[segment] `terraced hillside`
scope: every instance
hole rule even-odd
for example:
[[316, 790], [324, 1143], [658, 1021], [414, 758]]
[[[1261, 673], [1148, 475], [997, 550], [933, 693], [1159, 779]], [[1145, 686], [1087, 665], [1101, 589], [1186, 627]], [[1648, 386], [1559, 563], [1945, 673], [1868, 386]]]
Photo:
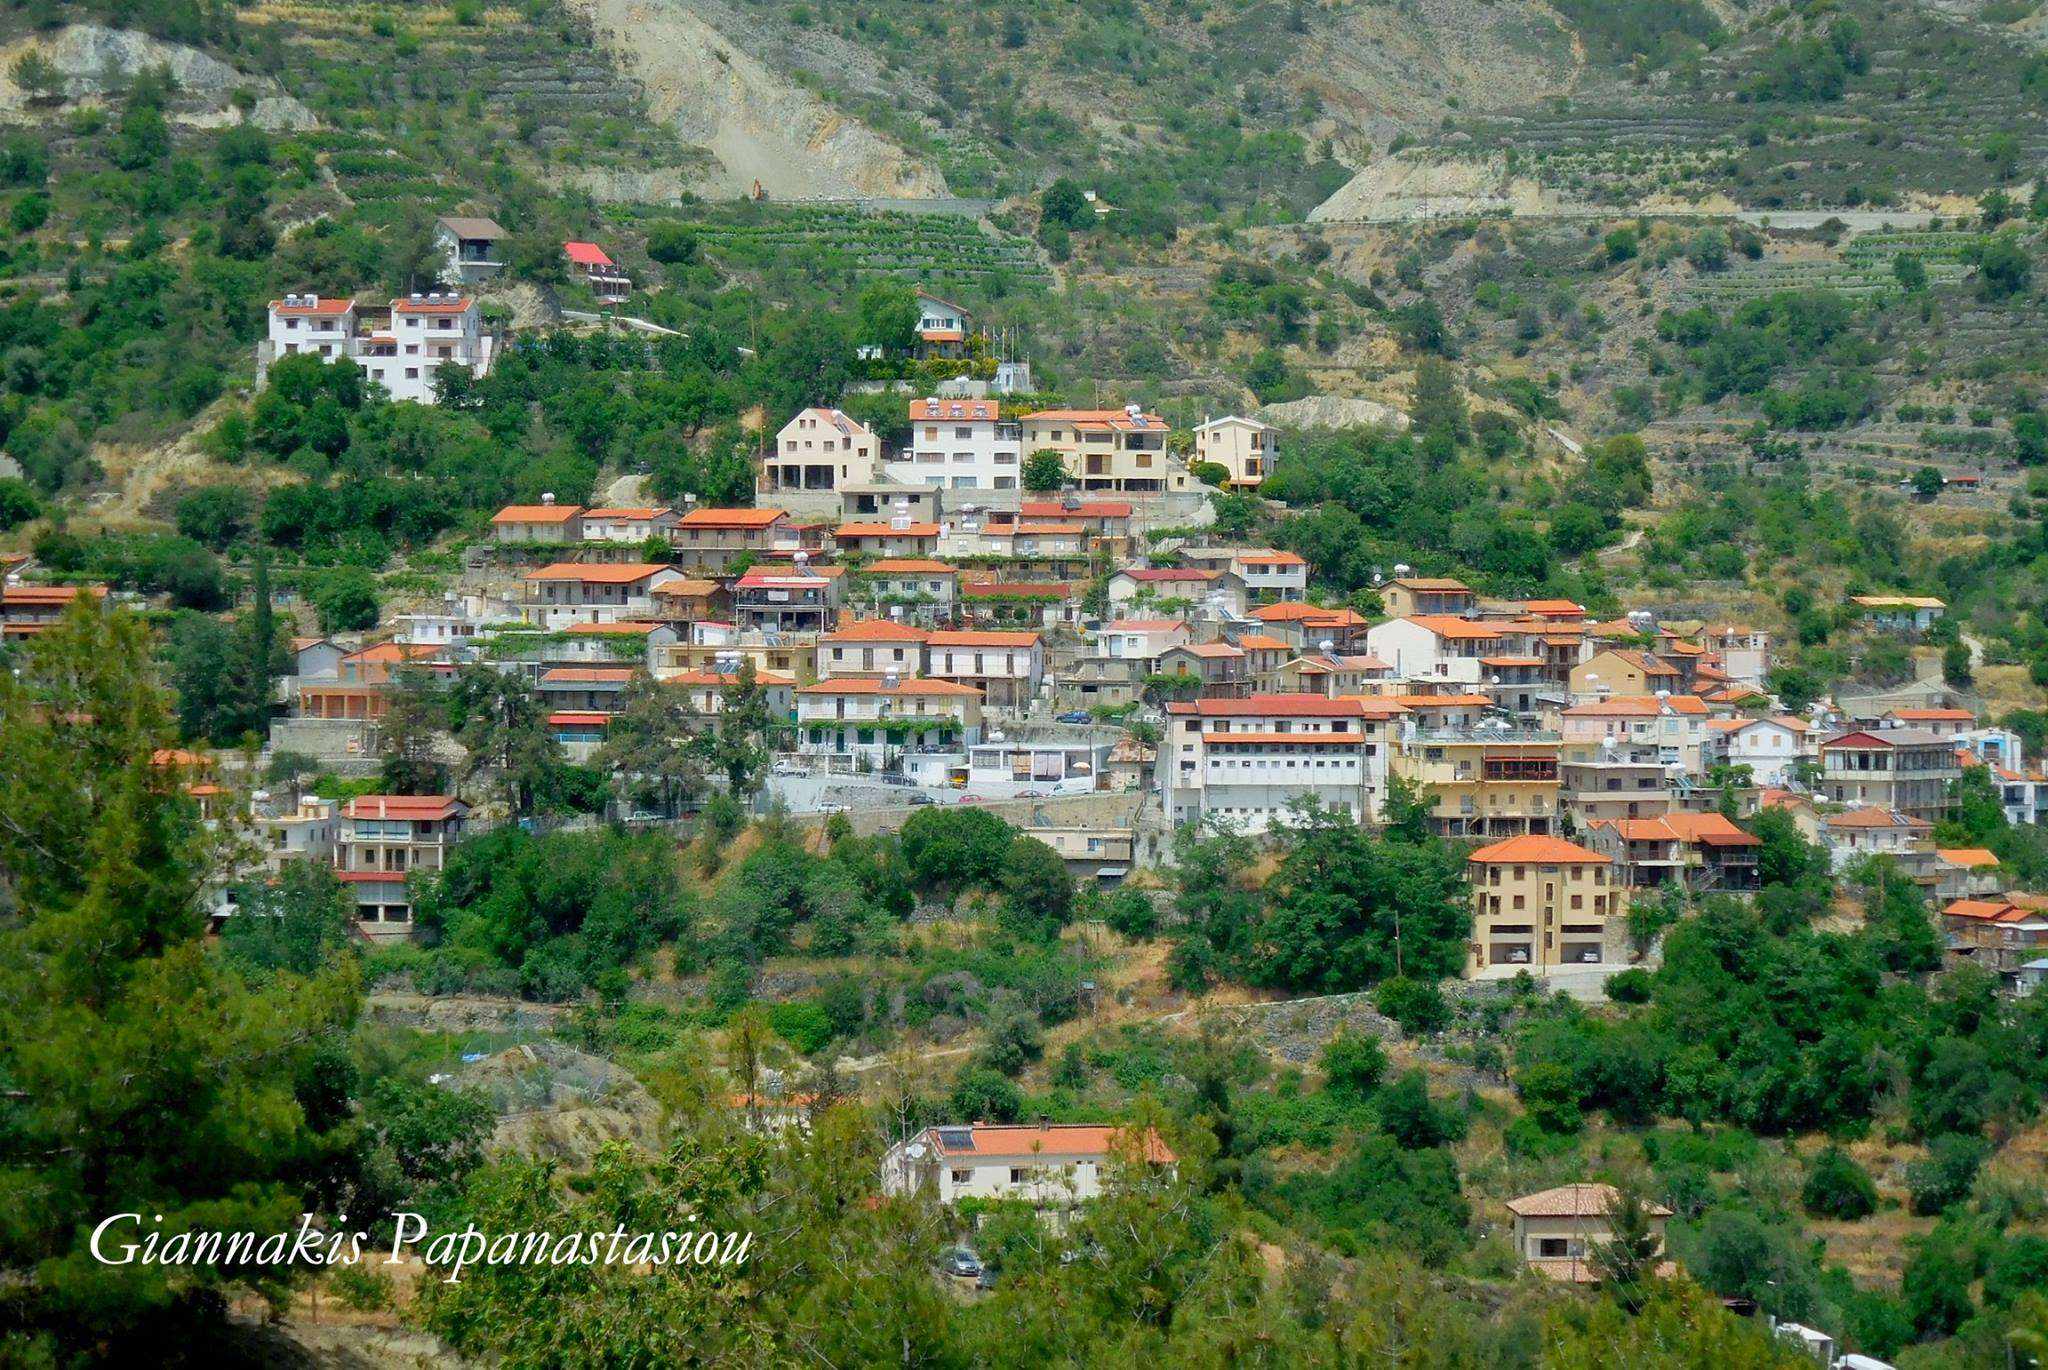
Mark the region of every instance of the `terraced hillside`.
[[466, 0], [447, 5], [390, 3], [386, 0], [264, 0], [242, 12], [254, 45], [287, 85], [334, 129], [353, 135], [373, 134], [399, 145], [424, 142], [473, 166], [518, 159], [545, 166], [550, 162], [699, 174], [709, 159], [645, 116], [644, 95], [595, 44], [587, 23], [559, 5], [491, 6]]
[[1656, 196], [1697, 199], [1719, 195], [1747, 207], [1883, 205], [1946, 195], [1974, 196], [2021, 177], [2048, 149], [2048, 68], [2026, 27], [1990, 25], [1924, 6], [1854, 0], [1839, 6], [1804, 5], [1773, 10], [1723, 47], [1634, 78], [1597, 74], [1571, 96], [1555, 95], [1505, 115], [1456, 120], [1431, 141], [1440, 156], [1500, 148], [1524, 172], [1580, 202], [1623, 207]]

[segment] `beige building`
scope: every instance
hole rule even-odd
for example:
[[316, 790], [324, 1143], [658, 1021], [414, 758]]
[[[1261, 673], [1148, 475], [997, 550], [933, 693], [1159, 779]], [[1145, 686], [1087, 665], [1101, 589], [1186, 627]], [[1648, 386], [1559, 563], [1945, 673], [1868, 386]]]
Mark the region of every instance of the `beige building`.
[[849, 484], [873, 484], [881, 479], [882, 444], [873, 432], [838, 409], [811, 407], [800, 411], [777, 433], [774, 451], [764, 459], [758, 487], [765, 496], [785, 492], [834, 492]]
[[1138, 405], [1119, 410], [1046, 410], [1023, 416], [1020, 422], [1024, 460], [1042, 450], [1058, 451], [1070, 477], [1082, 490], [1151, 493], [1191, 489], [1194, 483], [1185, 466], [1167, 451], [1168, 425], [1160, 416], [1144, 413]]
[[1380, 588], [1382, 608], [1389, 618], [1408, 618], [1418, 616], [1466, 616], [1473, 612], [1477, 604], [1477, 595], [1468, 585], [1454, 578], [1400, 576]]
[[668, 535], [673, 555], [679, 563], [714, 572], [723, 571], [745, 554], [761, 560], [795, 541], [796, 536], [785, 511], [777, 508], [696, 508], [682, 515]]
[[448, 796], [363, 795], [352, 800], [342, 809], [333, 844], [336, 877], [349, 887], [364, 934], [374, 938], [409, 935], [413, 912], [406, 879], [413, 870], [438, 871], [445, 867], [447, 849], [461, 838], [470, 808], [463, 800]]
[[1569, 677], [1570, 692], [1575, 699], [1593, 700], [1615, 696], [1651, 696], [1661, 689], [1677, 694], [1683, 687], [1683, 676], [1676, 667], [1656, 656], [1640, 650], [1610, 648], [1597, 653], [1571, 670]]
[[1278, 428], [1256, 419], [1232, 415], [1206, 421], [1194, 430], [1195, 459], [1198, 463], [1209, 462], [1223, 466], [1229, 473], [1227, 484], [1235, 488], [1255, 488], [1272, 473], [1277, 455]]
[[1467, 857], [1473, 897], [1473, 925], [1465, 972], [1467, 978], [1513, 973], [1524, 968], [1541, 975], [1547, 968], [1599, 964], [1605, 960], [1609, 928], [1625, 919], [1627, 900], [1608, 857], [1557, 837], [1526, 835], [1482, 847]]
[[[1475, 725], [1453, 724], [1412, 730], [1403, 735], [1391, 762], [1391, 772], [1427, 789], [1434, 801], [1430, 822], [1439, 835], [1458, 837], [1500, 837], [1554, 833], [1560, 814], [1560, 740], [1557, 734], [1484, 720]], [[1428, 704], [1428, 700], [1400, 697], [1401, 704]]]
[[[1506, 1205], [1512, 1217], [1512, 1239], [1517, 1255], [1534, 1270], [1550, 1278], [1567, 1283], [1599, 1283], [1599, 1274], [1590, 1260], [1599, 1247], [1614, 1241], [1611, 1214], [1618, 1200], [1617, 1190], [1607, 1184], [1574, 1183], [1512, 1199]], [[1662, 1253], [1666, 1222], [1672, 1211], [1658, 1204], [1648, 1203], [1650, 1222]], [[1660, 1263], [1659, 1275], [1675, 1272], [1669, 1261]]]

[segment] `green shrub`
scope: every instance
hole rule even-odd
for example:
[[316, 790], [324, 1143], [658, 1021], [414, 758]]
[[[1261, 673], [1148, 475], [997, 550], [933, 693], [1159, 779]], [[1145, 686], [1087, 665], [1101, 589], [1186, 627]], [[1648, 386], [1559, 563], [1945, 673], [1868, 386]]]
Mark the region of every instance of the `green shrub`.
[[1844, 1150], [1830, 1145], [1816, 1157], [1801, 1191], [1801, 1204], [1812, 1216], [1851, 1221], [1869, 1216], [1877, 1208], [1877, 1193], [1869, 1176]]

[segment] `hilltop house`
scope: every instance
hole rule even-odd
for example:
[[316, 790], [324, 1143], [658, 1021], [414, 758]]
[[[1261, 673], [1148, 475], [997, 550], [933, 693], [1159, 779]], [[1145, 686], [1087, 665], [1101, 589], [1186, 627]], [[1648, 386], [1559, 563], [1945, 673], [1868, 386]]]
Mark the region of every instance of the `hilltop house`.
[[489, 218], [468, 216], [442, 216], [435, 221], [434, 242], [444, 261], [443, 274], [448, 281], [464, 284], [476, 284], [491, 280], [505, 268], [500, 245], [508, 235], [505, 229]]
[[393, 301], [373, 319], [369, 308], [349, 299], [305, 294], [288, 294], [269, 303], [267, 336], [258, 344], [257, 367], [259, 385], [278, 358], [300, 354], [316, 355], [329, 362], [350, 361], [395, 401], [438, 403], [437, 375], [444, 366], [464, 366], [479, 378], [489, 372], [497, 340], [484, 330], [476, 301], [458, 294], [416, 294]]

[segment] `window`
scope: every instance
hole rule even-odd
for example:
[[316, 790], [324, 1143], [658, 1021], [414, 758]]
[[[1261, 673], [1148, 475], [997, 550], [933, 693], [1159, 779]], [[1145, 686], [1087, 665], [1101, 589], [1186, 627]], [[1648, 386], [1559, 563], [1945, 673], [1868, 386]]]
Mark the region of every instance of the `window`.
[[972, 1169], [954, 1169], [949, 1173], [953, 1184], [969, 1184], [972, 1179]]
[[1027, 1169], [1022, 1167], [1012, 1167], [1009, 1172], [1010, 1182], [1014, 1184], [1020, 1184], [1026, 1181], [1028, 1174]]

